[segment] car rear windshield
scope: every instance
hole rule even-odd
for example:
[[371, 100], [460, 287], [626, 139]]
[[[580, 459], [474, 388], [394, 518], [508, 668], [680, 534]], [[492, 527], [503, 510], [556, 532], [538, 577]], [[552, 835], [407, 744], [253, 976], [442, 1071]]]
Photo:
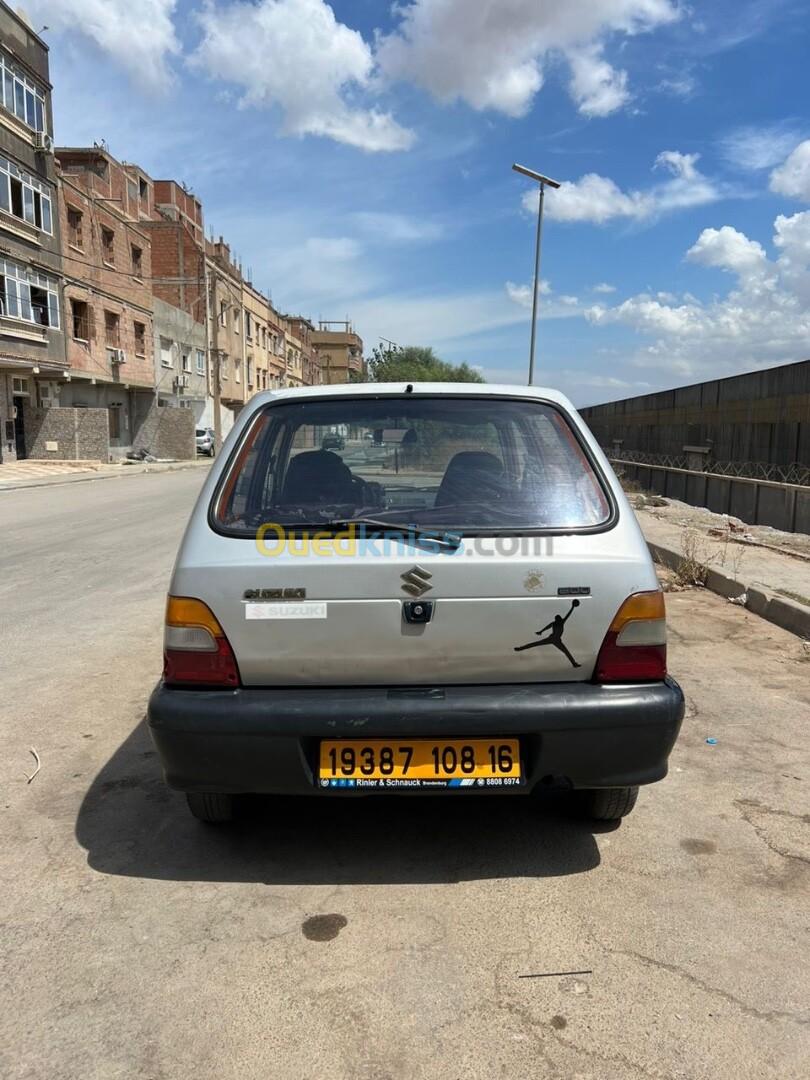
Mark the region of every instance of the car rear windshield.
[[233, 535], [255, 536], [257, 528], [270, 522], [296, 530], [336, 528], [353, 518], [384, 525], [464, 532], [506, 532], [541, 529], [562, 530], [598, 527], [609, 520], [610, 506], [605, 490], [570, 423], [557, 407], [529, 399], [442, 396], [392, 398], [364, 396], [296, 401], [268, 406], [246, 431], [215, 497], [213, 516], [216, 526]]

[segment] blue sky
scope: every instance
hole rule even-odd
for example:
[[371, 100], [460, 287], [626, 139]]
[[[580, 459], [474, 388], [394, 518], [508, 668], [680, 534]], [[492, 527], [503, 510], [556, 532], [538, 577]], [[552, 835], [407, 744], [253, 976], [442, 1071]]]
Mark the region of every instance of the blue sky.
[[369, 349], [381, 336], [405, 344], [432, 345], [444, 358], [478, 365], [490, 381], [524, 382], [527, 361], [534, 219], [532, 186], [509, 168], [517, 160], [566, 182], [546, 199], [537, 381], [560, 387], [580, 405], [806, 357], [810, 354], [810, 121], [806, 76], [810, 31], [808, 4], [763, 0], [685, 4], [660, 0], [401, 0], [398, 8], [369, 0], [207, 0], [28, 0], [27, 11], [50, 45], [57, 143], [78, 145], [106, 138], [112, 153], [160, 176], [185, 181], [203, 201], [207, 224], [226, 239], [278, 307], [317, 318], [353, 318]]

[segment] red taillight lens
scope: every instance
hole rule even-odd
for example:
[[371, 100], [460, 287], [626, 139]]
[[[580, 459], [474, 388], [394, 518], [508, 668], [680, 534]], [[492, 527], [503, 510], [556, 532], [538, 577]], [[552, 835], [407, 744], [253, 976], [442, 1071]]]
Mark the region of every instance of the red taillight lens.
[[169, 596], [167, 606], [164, 645], [164, 683], [170, 686], [231, 687], [240, 686], [240, 677], [234, 654], [221, 627], [211, 611], [203, 602], [193, 598]]
[[623, 603], [613, 620], [600, 649], [594, 675], [595, 682], [602, 683], [660, 681], [666, 677], [666, 635], [665, 612], [663, 593], [658, 591], [633, 594]]

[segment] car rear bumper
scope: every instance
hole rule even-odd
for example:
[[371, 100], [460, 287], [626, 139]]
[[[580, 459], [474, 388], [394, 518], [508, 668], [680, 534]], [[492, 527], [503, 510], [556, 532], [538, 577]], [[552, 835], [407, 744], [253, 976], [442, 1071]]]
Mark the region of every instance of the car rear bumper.
[[355, 789], [320, 789], [314, 781], [320, 738], [519, 737], [527, 784], [522, 788], [495, 789], [527, 792], [540, 782], [564, 781], [576, 788], [624, 787], [651, 783], [666, 776], [668, 758], [679, 731], [684, 713], [683, 693], [674, 679], [658, 683], [601, 687], [589, 683], [418, 688], [355, 687], [303, 688], [246, 688], [217, 691], [180, 690], [159, 685], [150, 698], [147, 722], [162, 761], [166, 782], [178, 790], [202, 792], [303, 794], [351, 797], [364, 793]]

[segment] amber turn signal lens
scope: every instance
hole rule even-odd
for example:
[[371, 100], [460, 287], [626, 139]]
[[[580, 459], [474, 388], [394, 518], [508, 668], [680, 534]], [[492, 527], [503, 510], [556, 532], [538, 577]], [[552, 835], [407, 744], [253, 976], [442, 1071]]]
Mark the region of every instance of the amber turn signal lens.
[[206, 604], [196, 598], [169, 596], [167, 600], [166, 619], [166, 625], [177, 627], [201, 627], [207, 630], [215, 637], [224, 637], [220, 624]]
[[664, 596], [661, 590], [634, 593], [625, 600], [614, 617], [609, 629], [616, 634], [629, 622], [640, 620], [665, 620], [665, 609]]

